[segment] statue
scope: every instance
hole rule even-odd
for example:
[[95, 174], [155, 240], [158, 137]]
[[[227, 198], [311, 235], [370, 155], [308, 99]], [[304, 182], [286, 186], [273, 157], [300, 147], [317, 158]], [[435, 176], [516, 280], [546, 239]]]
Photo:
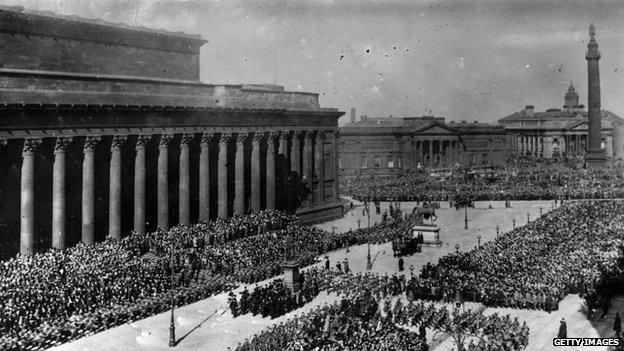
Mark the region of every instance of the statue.
[[595, 27], [593, 23], [591, 23], [589, 28], [590, 40], [595, 40]]
[[284, 240], [285, 252], [285, 260], [288, 261], [292, 261], [295, 257], [293, 241], [292, 237], [289, 235], [287, 235]]

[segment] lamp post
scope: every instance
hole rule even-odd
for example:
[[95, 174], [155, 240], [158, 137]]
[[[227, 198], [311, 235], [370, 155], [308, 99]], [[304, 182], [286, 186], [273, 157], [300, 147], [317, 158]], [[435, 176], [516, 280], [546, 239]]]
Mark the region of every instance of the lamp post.
[[543, 208], [541, 205], [539, 209], [540, 211], [540, 218], [542, 216], [543, 212]]
[[365, 206], [368, 220], [368, 227], [369, 229], [371, 225], [370, 222], [371, 215], [370, 210], [370, 202], [367, 202], [366, 207]]
[[358, 227], [358, 231], [360, 229], [361, 221], [361, 219], [358, 219], [357, 221]]
[[410, 270], [410, 276], [412, 280], [414, 276], [413, 272], [414, 270], [414, 266], [412, 265], [411, 264], [409, 268]]
[[174, 313], [175, 303], [174, 280], [174, 248], [172, 243], [170, 250], [170, 259], [171, 277], [170, 288], [171, 294], [170, 292], [171, 298], [171, 310], [170, 325], [169, 329], [170, 333], [169, 342], [169, 347], [176, 347], [175, 326]]
[[366, 269], [369, 270], [373, 269], [372, 268], [371, 251], [370, 244], [370, 240], [367, 244], [367, 265]]
[[479, 234], [478, 236], [477, 234], [478, 246], [476, 247], [480, 248], [481, 244], [480, 243], [481, 239], [481, 235]]
[[498, 224], [496, 227], [496, 233], [498, 239], [499, 236], [500, 227]]
[[464, 229], [467, 230], [468, 230], [468, 224], [467, 209], [467, 205], [465, 205], [465, 215], [464, 222], [465, 226]]
[[517, 228], [516, 227], [516, 219], [514, 218], [512, 219], [513, 229]]
[[531, 213], [527, 212], [527, 225], [530, 221], [530, 214]]

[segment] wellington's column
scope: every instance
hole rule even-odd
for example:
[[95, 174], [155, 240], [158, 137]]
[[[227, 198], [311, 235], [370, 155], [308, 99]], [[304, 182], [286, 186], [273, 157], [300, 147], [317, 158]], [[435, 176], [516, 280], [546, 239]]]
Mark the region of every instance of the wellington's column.
[[137, 234], [142, 235], [146, 234], [145, 225], [146, 220], [145, 213], [145, 147], [151, 136], [149, 135], [138, 135], [135, 147], [136, 154], [135, 159], [134, 188], [134, 220], [133, 229]]
[[100, 140], [100, 136], [88, 136], [85, 140], [83, 151], [84, 155], [83, 161], [82, 178], [82, 242], [88, 245], [94, 244], [94, 192], [95, 188], [94, 179], [94, 150], [97, 144]]
[[275, 175], [275, 142], [279, 137], [279, 133], [270, 133], [268, 139], [267, 143], [266, 166], [266, 209], [275, 209], [276, 204], [275, 201], [275, 180], [276, 182]]
[[210, 217], [209, 200], [209, 163], [209, 144], [213, 137], [213, 133], [203, 133], [201, 141], [201, 148], [199, 158], [199, 219], [202, 221], [208, 221]]
[[337, 200], [339, 199], [339, 180], [338, 149], [338, 145], [340, 137], [339, 135], [339, 131], [335, 130], [333, 134], [334, 136], [333, 153], [333, 157], [332, 161], [334, 178], [334, 199]]
[[66, 212], [66, 198], [65, 194], [66, 182], [66, 150], [73, 139], [70, 137], [59, 137], [56, 141], [54, 151], [53, 179], [52, 222], [52, 247], [61, 250], [65, 248], [66, 228], [65, 220]]
[[309, 195], [308, 200], [305, 200], [305, 202], [311, 202], [314, 196], [313, 187], [313, 179], [312, 150], [312, 131], [306, 131], [304, 137], [303, 159], [303, 163], [302, 178], [304, 178], [307, 184], [307, 188], [309, 189]]
[[263, 137], [262, 133], [258, 132], [254, 134], [252, 141], [251, 162], [251, 184], [250, 203], [251, 211], [259, 211], [260, 209], [261, 188], [260, 185], [260, 143]]
[[186, 226], [190, 224], [190, 196], [189, 191], [190, 191], [189, 168], [189, 145], [192, 141], [194, 137], [194, 134], [183, 134], [180, 143], [179, 172], [179, 224]]
[[21, 197], [20, 210], [21, 214], [20, 225], [20, 254], [31, 255], [34, 253], [35, 230], [34, 227], [34, 196], [35, 188], [34, 184], [36, 151], [41, 143], [41, 139], [26, 139], [24, 143], [22, 155], [23, 159], [21, 170]]
[[592, 22], [589, 28], [590, 40], [588, 44], [588, 48], [586, 58], [588, 62], [588, 129], [587, 152], [585, 158], [586, 167], [599, 166], [603, 166], [606, 160], [604, 152], [601, 148], [601, 96], [600, 87], [599, 64], [599, 60], [601, 56], [598, 50], [598, 45], [595, 39], [595, 28]]
[[319, 203], [325, 202], [324, 201], [325, 188], [324, 183], [324, 141], [325, 135], [323, 131], [318, 131], [316, 135], [315, 160], [315, 171], [318, 181], [318, 185], [316, 198], [316, 202]]
[[109, 235], [116, 240], [121, 240], [121, 196], [122, 192], [121, 183], [121, 149], [127, 138], [126, 136], [114, 136], [112, 140], [110, 152], [111, 152], [109, 186]]
[[303, 176], [301, 168], [301, 157], [300, 153], [301, 151], [300, 138], [303, 133], [300, 131], [294, 131], [293, 136], [291, 142], [291, 165], [290, 170], [297, 173], [298, 175]]
[[169, 199], [168, 176], [168, 148], [173, 140], [173, 135], [167, 134], [162, 134], [159, 144], [157, 186], [158, 201], [157, 202], [157, 223], [159, 228], [163, 230], [169, 230]]
[[235, 183], [234, 214], [242, 217], [245, 213], [245, 194], [244, 171], [244, 158], [245, 142], [247, 138], [247, 133], [240, 133], [237, 138], [236, 143], [235, 166]]
[[228, 196], [227, 189], [228, 183], [227, 176], [227, 148], [229, 140], [232, 137], [228, 133], [222, 133], [219, 142], [218, 167], [218, 218], [228, 218]]

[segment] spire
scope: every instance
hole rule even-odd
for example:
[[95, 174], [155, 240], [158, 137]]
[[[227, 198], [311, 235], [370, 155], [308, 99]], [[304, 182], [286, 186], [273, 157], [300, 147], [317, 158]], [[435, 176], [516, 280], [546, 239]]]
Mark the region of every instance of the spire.
[[575, 93], [575, 89], [573, 85], [573, 83], [571, 80], [568, 90], [569, 93]]
[[595, 41], [595, 27], [593, 23], [591, 23], [589, 27], [590, 40], [593, 41]]
[[567, 92], [564, 97], [564, 110], [570, 112], [574, 112], [577, 107], [578, 107], [579, 103], [579, 97], [577, 93], [576, 94], [575, 89], [572, 82], [571, 81]]

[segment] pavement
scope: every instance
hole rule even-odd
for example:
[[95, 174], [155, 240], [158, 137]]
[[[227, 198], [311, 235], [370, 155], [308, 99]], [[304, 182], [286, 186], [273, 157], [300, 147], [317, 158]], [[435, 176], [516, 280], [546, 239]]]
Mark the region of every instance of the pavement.
[[[310, 303], [302, 308], [273, 320], [259, 316], [244, 315], [233, 319], [227, 304], [227, 292], [174, 310], [177, 346], [173, 348], [168, 347], [171, 313], [167, 312], [132, 323], [122, 325], [51, 349], [56, 351], [145, 350], [233, 350], [241, 342], [268, 327], [300, 313], [304, 313], [319, 305], [335, 301], [338, 297], [333, 294], [322, 293]], [[437, 211], [438, 219], [436, 223], [441, 229], [440, 234], [443, 244], [441, 248], [424, 247], [421, 253], [404, 258], [406, 270], [398, 273], [398, 260], [392, 255], [391, 244], [371, 245], [371, 253], [374, 258], [373, 271], [379, 273], [410, 274], [410, 265], [416, 275], [425, 263], [434, 262], [446, 254], [454, 251], [457, 244], [460, 250], [472, 250], [478, 245], [478, 235], [482, 244], [496, 238], [496, 226], [500, 227], [501, 234], [512, 229], [512, 218], [516, 219], [516, 226], [525, 225], [528, 212], [531, 221], [538, 217], [541, 207], [544, 214], [552, 209], [552, 201], [512, 201], [512, 208], [504, 208], [504, 202], [486, 202], [476, 202], [476, 208], [468, 209], [468, 230], [464, 229], [464, 212], [449, 208], [447, 203], [442, 203], [443, 208]], [[471, 308], [477, 308], [485, 313], [506, 313], [528, 322], [530, 329], [528, 350], [554, 350], [552, 339], [557, 333], [560, 318], [565, 317], [568, 322], [568, 336], [608, 336], [612, 326], [615, 312], [624, 309], [624, 297], [617, 297], [608, 316], [603, 319], [599, 315], [593, 320], [588, 319], [583, 309], [583, 303], [578, 296], [570, 295], [561, 302], [559, 311], [548, 313], [540, 311], [488, 308], [476, 304]], [[367, 246], [360, 245], [327, 253], [334, 268], [336, 260], [348, 259], [351, 271], [365, 271]], [[342, 218], [315, 226], [327, 230], [345, 231], [357, 228], [359, 218], [361, 227], [367, 223], [368, 218], [362, 215], [362, 204], [354, 200], [354, 208]], [[452, 338], [438, 333], [430, 349], [439, 351], [455, 349]], [[415, 203], [401, 203], [403, 212], [411, 211]], [[381, 215], [373, 213], [370, 222], [381, 221]], [[382, 203], [382, 212], [389, 207], [389, 203]], [[556, 350], [573, 350], [560, 347]], [[323, 259], [317, 265], [323, 265]], [[268, 280], [258, 284], [267, 284]], [[427, 333], [431, 339], [433, 333]]]

